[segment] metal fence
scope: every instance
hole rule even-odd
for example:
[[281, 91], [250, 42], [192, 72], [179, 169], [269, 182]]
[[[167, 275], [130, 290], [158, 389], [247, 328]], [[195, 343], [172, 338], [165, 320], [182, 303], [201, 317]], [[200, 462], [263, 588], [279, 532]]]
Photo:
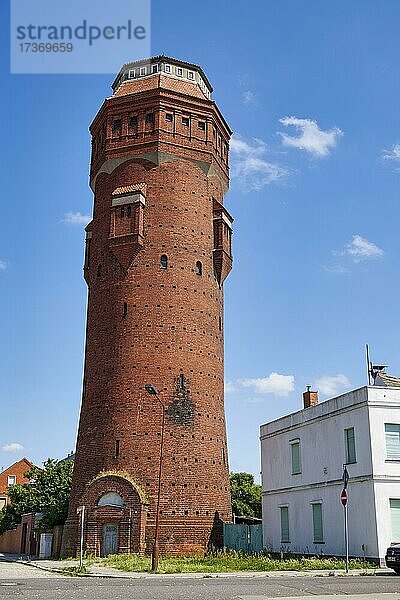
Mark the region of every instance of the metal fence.
[[223, 543], [226, 548], [238, 551], [242, 551], [248, 554], [258, 553], [262, 551], [263, 547], [262, 524], [256, 524], [252, 525], [244, 524], [229, 524], [223, 523]]

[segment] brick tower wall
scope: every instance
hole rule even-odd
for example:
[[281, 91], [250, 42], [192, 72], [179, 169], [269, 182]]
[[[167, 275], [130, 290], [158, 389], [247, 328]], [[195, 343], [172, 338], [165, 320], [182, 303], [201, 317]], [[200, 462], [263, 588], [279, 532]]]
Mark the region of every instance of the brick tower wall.
[[[219, 544], [221, 520], [231, 521], [231, 508], [223, 394], [223, 295], [222, 278], [215, 275], [216, 225], [223, 223], [215, 208], [222, 208], [223, 190], [227, 187], [226, 165], [222, 171], [214, 151], [198, 140], [175, 136], [172, 147], [170, 134], [161, 132], [160, 120], [165, 117], [159, 108], [159, 80], [149, 97], [139, 99], [135, 87], [123, 101], [129, 110], [149, 104], [157, 116], [148, 139], [142, 134], [127, 143], [126, 136], [118, 142], [113, 134], [114, 110], [121, 110], [116, 97], [111, 98], [104, 112], [109, 138], [102, 156], [92, 160], [95, 194], [93, 222], [89, 225], [85, 272], [89, 288], [83, 397], [69, 516], [63, 542], [64, 554], [74, 553], [78, 543], [76, 509], [81, 503], [89, 482], [101, 472], [126, 472], [132, 476], [147, 499], [146, 549], [151, 549], [154, 533], [161, 431], [161, 406], [143, 389], [146, 383], [154, 384], [167, 407], [161, 492], [160, 551], [179, 554], [200, 553], [211, 543]], [[121, 211], [124, 195], [129, 187], [142, 190], [145, 200]], [[100, 167], [108, 160], [120, 165], [106, 172]], [[215, 115], [215, 104], [208, 100], [205, 104], [210, 115]], [[122, 193], [115, 208], [111, 200], [116, 189]], [[105, 129], [100, 119], [94, 137]], [[94, 515], [96, 511], [94, 498], [88, 509]], [[161, 255], [167, 256], [167, 267], [161, 263]], [[141, 120], [145, 126], [145, 108]]]

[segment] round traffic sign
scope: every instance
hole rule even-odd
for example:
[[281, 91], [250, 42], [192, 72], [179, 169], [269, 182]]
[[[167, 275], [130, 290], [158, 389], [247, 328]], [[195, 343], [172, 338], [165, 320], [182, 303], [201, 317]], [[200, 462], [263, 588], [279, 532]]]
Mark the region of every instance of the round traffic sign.
[[340, 499], [343, 506], [346, 506], [348, 501], [348, 497], [347, 492], [344, 488], [341, 493]]

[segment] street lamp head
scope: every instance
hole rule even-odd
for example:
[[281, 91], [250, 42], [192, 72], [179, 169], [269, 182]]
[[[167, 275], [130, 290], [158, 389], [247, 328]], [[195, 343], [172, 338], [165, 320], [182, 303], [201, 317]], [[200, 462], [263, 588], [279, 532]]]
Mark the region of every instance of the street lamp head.
[[156, 387], [152, 384], [145, 384], [145, 390], [151, 395], [157, 396], [158, 394]]

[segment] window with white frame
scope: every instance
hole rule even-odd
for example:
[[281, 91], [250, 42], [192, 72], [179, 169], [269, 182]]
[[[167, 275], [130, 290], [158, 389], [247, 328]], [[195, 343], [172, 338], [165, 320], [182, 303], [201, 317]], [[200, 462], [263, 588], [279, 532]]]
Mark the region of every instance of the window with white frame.
[[14, 475], [9, 475], [8, 478], [8, 486], [13, 485], [15, 485], [16, 481], [16, 476]]
[[387, 460], [400, 460], [400, 424], [385, 423], [385, 428], [386, 455]]
[[194, 78], [194, 72], [189, 70], [188, 73], [188, 79], [193, 80]]
[[345, 460], [347, 464], [356, 463], [355, 433], [354, 427], [344, 429], [345, 443]]
[[290, 542], [289, 519], [289, 507], [287, 506], [281, 506], [280, 509], [280, 515], [281, 537], [281, 543], [288, 543]]
[[312, 508], [313, 530], [313, 539], [314, 543], [324, 543], [323, 526], [323, 519], [322, 506], [322, 502], [316, 502], [311, 504]]
[[399, 543], [400, 541], [400, 499], [391, 499], [389, 500], [390, 504], [391, 530], [392, 530], [391, 542], [394, 543], [394, 542]]
[[176, 70], [176, 72], [178, 76], [182, 76], [183, 74], [183, 69], [179, 67], [177, 67]]
[[152, 67], [152, 73], [157, 73], [158, 71], [158, 64], [153, 64]]
[[166, 73], [170, 73], [171, 72], [171, 68], [170, 65], [166, 64], [164, 67], [164, 69]]
[[0, 511], [7, 503], [7, 497], [5, 496], [0, 496]]
[[301, 473], [301, 466], [300, 443], [300, 439], [290, 440], [291, 452], [291, 463], [292, 475], [299, 474]]

